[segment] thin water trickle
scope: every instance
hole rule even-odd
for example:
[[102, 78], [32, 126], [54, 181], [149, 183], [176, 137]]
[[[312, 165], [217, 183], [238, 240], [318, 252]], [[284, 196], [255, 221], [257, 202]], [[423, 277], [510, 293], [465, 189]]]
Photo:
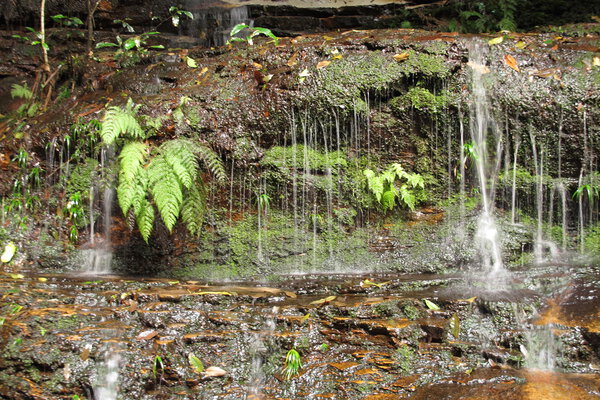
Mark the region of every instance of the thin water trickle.
[[264, 367], [269, 355], [268, 342], [269, 338], [273, 335], [276, 325], [272, 317], [266, 317], [261, 331], [254, 333], [251, 341], [249, 345], [249, 350], [251, 357], [251, 364], [249, 374], [249, 384], [247, 388], [246, 397], [248, 399], [254, 399], [261, 398], [263, 388], [264, 388], [266, 377]]
[[[94, 203], [96, 199], [94, 198], [95, 187], [90, 187], [90, 239], [86, 249], [81, 251], [84, 258], [84, 263], [83, 272], [87, 274], [100, 275], [112, 273], [112, 265], [113, 255], [111, 239], [112, 217], [112, 208], [114, 200], [115, 191], [112, 185], [113, 178], [109, 176], [103, 176], [102, 179], [105, 185], [100, 201], [102, 202], [102, 220], [103, 236], [101, 240], [97, 241], [95, 237]], [[113, 162], [114, 154], [114, 150], [110, 148], [102, 150], [101, 157], [101, 171], [110, 171], [109, 164]]]
[[558, 348], [557, 340], [553, 332], [554, 327], [551, 323], [547, 325], [535, 325], [526, 331], [525, 335], [526, 341], [526, 345], [520, 349], [524, 355], [525, 363], [525, 368], [554, 371], [556, 367], [556, 356]]
[[119, 385], [120, 354], [114, 346], [109, 346], [106, 350], [103, 359], [98, 363], [97, 368], [98, 374], [96, 384], [93, 389], [94, 393], [94, 399], [99, 400], [116, 400], [118, 395]]
[[[475, 237], [490, 287], [497, 288], [502, 287], [496, 282], [507, 274], [503, 264], [497, 225], [493, 213], [494, 209], [493, 202], [493, 192], [495, 185], [495, 175], [489, 170], [494, 166], [498, 167], [500, 154], [501, 134], [491, 114], [491, 106], [483, 79], [483, 74], [486, 73], [484, 48], [480, 42], [472, 41], [469, 45], [469, 64], [472, 70], [472, 95], [470, 105], [470, 130], [475, 152], [474, 160], [476, 167], [482, 204], [482, 209]], [[495, 156], [488, 150], [488, 140], [496, 143], [496, 152]]]

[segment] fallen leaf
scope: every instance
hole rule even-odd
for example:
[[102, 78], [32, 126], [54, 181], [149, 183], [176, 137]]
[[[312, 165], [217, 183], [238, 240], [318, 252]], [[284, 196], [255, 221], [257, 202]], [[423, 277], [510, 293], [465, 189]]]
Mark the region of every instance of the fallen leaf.
[[502, 43], [504, 39], [504, 36], [500, 36], [495, 38], [494, 38], [488, 41], [488, 44], [491, 45], [496, 45]]
[[328, 60], [324, 60], [324, 61], [319, 62], [316, 67], [317, 69], [321, 69], [326, 67], [332, 62]]
[[513, 56], [509, 55], [505, 55], [504, 58], [504, 62], [512, 69], [518, 72], [520, 72], [517, 61]]
[[593, 66], [600, 67], [600, 57], [594, 57], [593, 60]]
[[40, 282], [46, 282], [48, 279], [44, 277], [39, 277], [38, 280]]
[[23, 279], [25, 276], [22, 274], [15, 274], [12, 273], [8, 275], [13, 279]]
[[527, 45], [528, 44], [523, 41], [518, 41], [515, 46], [516, 48], [520, 49], [524, 49]]
[[333, 40], [335, 38], [325, 35], [322, 37], [327, 41]]
[[81, 352], [80, 357], [80, 358], [82, 361], [86, 361], [89, 357], [90, 353], [90, 349], [87, 347]]
[[440, 308], [438, 305], [427, 299], [424, 299], [424, 301], [427, 307], [431, 310], [436, 311], [440, 310]]
[[206, 369], [203, 373], [205, 376], [210, 377], [218, 377], [223, 376], [227, 374], [227, 372], [219, 367], [211, 366]]
[[196, 61], [192, 58], [188, 56], [186, 58], [186, 63], [188, 67], [193, 68], [197, 68], [198, 66]]
[[395, 61], [400, 62], [404, 61], [409, 58], [410, 54], [407, 52], [402, 52], [404, 53], [395, 54], [393, 57]]
[[218, 295], [233, 296], [234, 294], [230, 292], [222, 291], [204, 291], [200, 292], [197, 292], [192, 294], [199, 295]]
[[17, 249], [16, 245], [14, 243], [10, 242], [11, 243], [6, 244], [4, 251], [1, 257], [0, 256], [0, 261], [3, 263], [7, 263], [11, 261]]
[[310, 303], [310, 304], [321, 305], [332, 301], [336, 299], [337, 296], [329, 296], [327, 297], [322, 299], [316, 300]]
[[147, 330], [141, 332], [137, 335], [136, 340], [140, 340], [138, 341], [145, 340], [149, 340], [153, 338], [158, 335], [158, 332], [154, 330]]
[[209, 68], [206, 67], [202, 68], [202, 69], [198, 75], [199, 77], [205, 74], [208, 70], [208, 69]]
[[462, 302], [473, 303], [476, 299], [477, 297], [475, 296], [467, 299], [460, 299], [456, 301]]
[[287, 62], [287, 64], [290, 68], [291, 67], [295, 66], [298, 62], [297, 60], [298, 54], [296, 51], [290, 58]]
[[253, 62], [253, 64], [252, 64], [255, 69], [259, 70], [263, 69], [263, 65], [259, 63]]
[[454, 313], [451, 318], [450, 321], [450, 329], [453, 336], [457, 339], [459, 338], [460, 330], [460, 321], [458, 316], [457, 313]]
[[188, 360], [191, 367], [194, 371], [195, 372], [199, 374], [203, 372], [204, 370], [204, 366], [201, 360], [192, 353], [188, 353]]

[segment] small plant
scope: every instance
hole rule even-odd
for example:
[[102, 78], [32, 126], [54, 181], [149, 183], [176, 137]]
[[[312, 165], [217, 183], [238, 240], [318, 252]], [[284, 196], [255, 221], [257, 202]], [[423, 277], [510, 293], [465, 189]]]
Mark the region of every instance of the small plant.
[[269, 195], [265, 193], [264, 193], [257, 196], [258, 210], [263, 213], [266, 214], [268, 213], [268, 210], [270, 206], [271, 199]]
[[587, 197], [588, 201], [593, 202], [594, 198], [599, 196], [599, 190], [598, 186], [591, 184], [582, 184], [577, 188], [573, 194], [573, 199], [579, 200], [583, 196]]
[[171, 17], [171, 21], [174, 27], [178, 27], [180, 23], [182, 17], [186, 17], [193, 20], [194, 18], [193, 14], [189, 11], [183, 10], [175, 6], [171, 6], [169, 9], [169, 13]]
[[301, 356], [295, 348], [293, 348], [288, 351], [285, 359], [284, 366], [282, 373], [286, 380], [290, 380], [293, 377], [297, 375], [299, 371], [302, 367]]
[[164, 49], [164, 45], [147, 45], [147, 42], [150, 37], [159, 34], [159, 32], [148, 32], [128, 38], [124, 40], [118, 34], [116, 38], [116, 43], [110, 42], [100, 42], [95, 45], [97, 49], [112, 47], [117, 49], [114, 54], [114, 59], [124, 65], [134, 64], [140, 60], [140, 57], [147, 54], [149, 49]]
[[[368, 189], [375, 195], [377, 202], [383, 206], [384, 211], [392, 210], [397, 202], [407, 206], [414, 211], [417, 198], [417, 189], [424, 189], [424, 182], [423, 177], [419, 174], [406, 172], [399, 163], [393, 163], [386, 170], [379, 174], [377, 174], [370, 169], [365, 169], [363, 172], [367, 180]], [[397, 179], [405, 181], [399, 188], [395, 185]]]
[[[252, 47], [253, 43], [253, 38], [261, 34], [266, 36], [272, 39], [273, 42], [277, 47], [279, 38], [273, 34], [271, 30], [267, 28], [259, 27], [251, 27], [246, 24], [238, 24], [233, 27], [230, 33], [230, 38], [227, 42], [228, 46], [232, 42], [245, 42]], [[235, 35], [245, 30], [249, 30], [249, 34], [245, 37], [236, 37]]]
[[27, 84], [21, 85], [17, 84], [13, 84], [11, 88], [11, 98], [20, 98], [27, 101], [17, 109], [17, 114], [21, 117], [33, 117], [37, 112], [39, 108], [39, 103], [33, 101], [33, 94], [32, 90], [28, 88]]
[[35, 30], [35, 29], [30, 27], [26, 27], [25, 29], [33, 34], [36, 40], [31, 40], [28, 36], [24, 36], [16, 34], [12, 35], [13, 38], [19, 39], [28, 42], [32, 45], [38, 45], [42, 47], [45, 51], [49, 51], [49, 49], [50, 49], [48, 45], [45, 41], [44, 35], [40, 32]]
[[130, 18], [126, 18], [122, 19], [117, 19], [113, 20], [113, 23], [120, 25], [126, 32], [130, 33], [134, 33], [135, 31], [135, 29], [129, 24]]
[[397, 349], [395, 355], [396, 360], [399, 364], [400, 369], [404, 372], [409, 372], [412, 367], [413, 362], [415, 354], [413, 350], [407, 345], [403, 345], [403, 346]]
[[153, 360], [152, 371], [153, 376], [156, 381], [157, 377], [158, 370], [160, 367], [161, 373], [164, 371], [164, 364], [161, 356], [160, 355], [156, 355]]
[[76, 192], [69, 197], [69, 201], [64, 209], [64, 213], [67, 217], [69, 224], [70, 222], [69, 235], [69, 240], [73, 243], [77, 242], [78, 238], [78, 227], [82, 222], [83, 217], [84, 213], [83, 207], [81, 204], [81, 196], [80, 192]]

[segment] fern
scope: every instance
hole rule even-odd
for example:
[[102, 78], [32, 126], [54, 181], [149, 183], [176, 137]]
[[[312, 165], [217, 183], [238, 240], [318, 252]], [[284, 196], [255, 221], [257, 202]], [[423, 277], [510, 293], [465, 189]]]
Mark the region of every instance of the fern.
[[171, 232], [179, 216], [183, 200], [182, 185], [177, 176], [164, 155], [159, 155], [154, 158], [148, 167], [148, 174], [151, 193], [162, 219], [169, 232]]
[[112, 145], [120, 135], [126, 134], [133, 139], [143, 139], [145, 134], [135, 116], [137, 108], [128, 103], [124, 109], [116, 106], [108, 107], [102, 120], [102, 128], [100, 134], [104, 142], [108, 145]]
[[226, 175], [224, 166], [217, 154], [209, 148], [200, 144], [193, 144], [193, 150], [196, 155], [200, 158], [208, 168], [209, 171], [214, 175], [218, 182], [222, 183], [226, 181]]
[[517, 9], [517, 0], [499, 0], [498, 5], [502, 13], [502, 18], [497, 25], [500, 30], [505, 30], [513, 32], [517, 30], [517, 25], [515, 20], [515, 16]]
[[153, 206], [144, 198], [139, 204], [136, 214], [136, 220], [139, 232], [144, 240], [148, 242], [150, 236], [152, 231], [155, 217], [154, 210]]
[[[412, 210], [414, 210], [417, 199], [414, 190], [424, 189], [424, 181], [422, 175], [415, 173], [407, 173], [399, 163], [393, 163], [383, 173], [377, 174], [369, 169], [362, 171], [367, 179], [367, 185], [369, 190], [375, 197], [378, 203], [382, 206], [384, 211], [393, 209], [398, 200]], [[396, 186], [397, 180], [402, 180], [406, 182], [400, 186], [399, 191]]]
[[185, 192], [185, 196], [181, 212], [182, 221], [186, 224], [188, 231], [193, 235], [197, 235], [200, 231], [204, 215], [206, 204], [206, 195], [204, 185], [194, 185], [193, 187]]
[[13, 84], [11, 87], [11, 96], [13, 99], [18, 97], [19, 98], [27, 100], [31, 100], [33, 96], [33, 92], [28, 88], [27, 84], [21, 85], [17, 84]]

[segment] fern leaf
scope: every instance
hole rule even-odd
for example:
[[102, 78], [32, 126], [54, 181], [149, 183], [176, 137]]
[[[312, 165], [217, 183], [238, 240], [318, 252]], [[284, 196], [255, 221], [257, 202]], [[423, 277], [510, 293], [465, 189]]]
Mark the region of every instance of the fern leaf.
[[206, 195], [204, 185], [194, 185], [191, 189], [186, 191], [181, 213], [183, 223], [185, 223], [190, 234], [196, 235], [200, 232], [206, 206]]
[[161, 148], [164, 157], [175, 173], [180, 181], [186, 189], [190, 189], [196, 179], [198, 174], [197, 170], [198, 170], [197, 158], [192, 151], [192, 147], [188, 145], [187, 140], [172, 140], [162, 145]]
[[199, 144], [194, 144], [194, 151], [197, 155], [204, 163], [208, 168], [210, 172], [214, 175], [218, 182], [226, 182], [226, 176], [225, 169], [221, 160], [217, 154], [213, 150], [206, 146]]
[[383, 194], [384, 190], [384, 181], [382, 177], [380, 176], [374, 176], [370, 179], [368, 179], [368, 186], [371, 191], [375, 196], [378, 202], [381, 202], [381, 198]]
[[143, 130], [134, 115], [132, 110], [122, 110], [120, 107], [112, 106], [107, 108], [107, 109], [102, 120], [102, 128], [100, 134], [104, 142], [109, 145], [113, 143], [121, 134], [129, 134], [130, 137], [137, 139], [143, 139], [145, 135]]
[[402, 185], [400, 189], [400, 197], [403, 202], [413, 211], [415, 210], [415, 201], [416, 201], [415, 197], [413, 193], [406, 185]]
[[382, 194], [381, 201], [382, 207], [383, 205], [384, 210], [392, 210], [394, 206], [396, 197], [396, 191], [394, 187], [392, 186], [391, 190], [386, 191]]
[[119, 156], [119, 162], [120, 166], [119, 175], [119, 180], [134, 181], [145, 163], [147, 152], [147, 146], [142, 142], [129, 142], [124, 145]]
[[135, 180], [130, 180], [120, 179], [117, 189], [117, 193], [119, 205], [124, 215], [126, 215], [132, 206], [137, 217], [140, 204], [146, 198], [148, 182], [147, 172], [142, 167], [136, 176]]
[[146, 243], [148, 243], [148, 240], [152, 232], [155, 217], [154, 210], [153, 206], [145, 199], [139, 204], [139, 207], [136, 213], [136, 220], [139, 232]]
[[151, 193], [163, 221], [168, 230], [171, 232], [179, 216], [181, 208], [183, 197], [181, 184], [176, 175], [163, 155], [159, 155], [152, 160], [148, 168], [148, 174]]
[[33, 95], [32, 91], [28, 88], [27, 84], [24, 85], [14, 84], [11, 87], [11, 96], [13, 99], [18, 97], [27, 100], [31, 100], [33, 96]]
[[392, 163], [389, 168], [397, 177], [401, 179], [404, 176], [405, 172], [401, 164], [397, 163]]

